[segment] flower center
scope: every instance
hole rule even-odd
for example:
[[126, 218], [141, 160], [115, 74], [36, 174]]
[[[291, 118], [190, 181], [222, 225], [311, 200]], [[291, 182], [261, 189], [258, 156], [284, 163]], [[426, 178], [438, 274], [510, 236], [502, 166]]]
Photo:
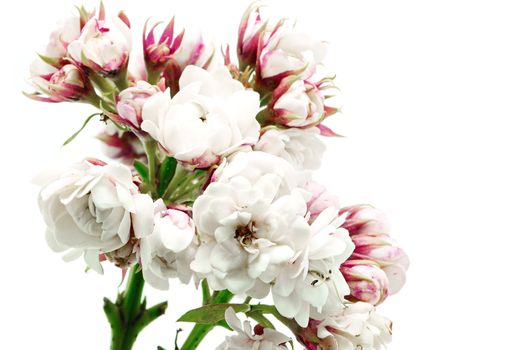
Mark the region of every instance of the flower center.
[[236, 228], [234, 238], [238, 240], [241, 245], [245, 247], [250, 246], [255, 238], [256, 238], [255, 231], [254, 223], [250, 222], [248, 225], [244, 226], [239, 226]]

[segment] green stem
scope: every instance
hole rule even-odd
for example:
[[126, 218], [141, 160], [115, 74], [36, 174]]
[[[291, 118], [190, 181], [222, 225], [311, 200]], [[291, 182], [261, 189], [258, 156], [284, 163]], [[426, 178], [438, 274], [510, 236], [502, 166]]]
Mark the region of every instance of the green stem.
[[164, 199], [172, 199], [174, 193], [182, 183], [188, 175], [187, 171], [180, 165], [177, 165], [177, 167], [172, 179], [171, 180], [168, 185], [163, 196]]
[[132, 350], [135, 342], [140, 332], [153, 321], [165, 313], [167, 306], [166, 302], [154, 306], [146, 310], [146, 301], [142, 296], [144, 285], [144, 280], [142, 274], [139, 270], [139, 265], [136, 265], [130, 269], [126, 288], [124, 292], [119, 294], [116, 302], [114, 303], [105, 298], [104, 303], [104, 310], [112, 329], [112, 337], [111, 350]]
[[145, 140], [144, 143], [145, 152], [147, 156], [149, 172], [148, 177], [150, 189], [153, 196], [157, 196], [156, 190], [157, 186], [156, 185], [157, 163], [156, 150], [157, 152], [157, 143], [155, 140], [149, 138], [149, 139]]
[[135, 265], [129, 272], [129, 277], [127, 283], [126, 289], [124, 295], [123, 305], [124, 313], [125, 318], [130, 320], [133, 316], [138, 314], [140, 310], [142, 301], [141, 302], [141, 298], [145, 282], [143, 278], [142, 274], [139, 270], [139, 265]]

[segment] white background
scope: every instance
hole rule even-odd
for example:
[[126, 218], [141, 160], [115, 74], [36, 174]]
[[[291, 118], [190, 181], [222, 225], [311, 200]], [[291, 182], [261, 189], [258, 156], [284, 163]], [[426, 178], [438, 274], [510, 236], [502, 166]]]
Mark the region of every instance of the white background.
[[[528, 174], [527, 162], [528, 72], [528, 9], [526, 2], [500, 0], [386, 1], [268, 1], [282, 15], [297, 17], [300, 26], [332, 44], [327, 65], [336, 71], [345, 104], [342, 115], [334, 116], [329, 124], [348, 138], [329, 140], [324, 166], [316, 177], [341, 196], [343, 204], [371, 203], [384, 210], [392, 221], [392, 233], [407, 250], [412, 263], [405, 289], [382, 305], [379, 311], [394, 320], [393, 350], [424, 349], [523, 349], [528, 328], [527, 246]], [[1, 85], [2, 119], [1, 214], [0, 349], [107, 349], [110, 333], [101, 309], [103, 296], [115, 297], [120, 273], [108, 266], [105, 277], [83, 272], [82, 262], [66, 264], [46, 247], [43, 224], [36, 203], [37, 190], [29, 180], [57, 154], [63, 140], [78, 128], [91, 109], [80, 105], [35, 103], [22, 97], [20, 91], [29, 89], [25, 82], [27, 68], [37, 51], [43, 49], [50, 31], [75, 2], [16, 0], [2, 15]], [[218, 42], [235, 42], [239, 18], [249, 1], [106, 1], [110, 8], [125, 7], [138, 33], [149, 14], [163, 20], [174, 13], [179, 24], [193, 24], [214, 35]], [[170, 298], [169, 314], [146, 329], [137, 342], [137, 350], [149, 350], [160, 344], [169, 349], [177, 325], [175, 321], [183, 311], [198, 304], [199, 294], [191, 288], [173, 288], [169, 294], [146, 288], [150, 303]], [[89, 138], [96, 129], [96, 123], [68, 149], [79, 156], [100, 156], [100, 146]], [[224, 335], [221, 331], [210, 335], [202, 349], [212, 350]]]

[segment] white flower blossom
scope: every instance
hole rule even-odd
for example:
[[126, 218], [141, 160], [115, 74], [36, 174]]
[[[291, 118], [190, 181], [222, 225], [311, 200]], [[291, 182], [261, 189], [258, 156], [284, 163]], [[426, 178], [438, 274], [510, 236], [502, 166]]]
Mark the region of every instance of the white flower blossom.
[[268, 294], [271, 282], [275, 279], [285, 263], [294, 256], [293, 241], [297, 236], [306, 236], [309, 231], [309, 227], [304, 217], [306, 210], [305, 198], [302, 192], [295, 190], [289, 194], [279, 195], [281, 179], [277, 174], [270, 173], [262, 176], [254, 183], [240, 175], [209, 185], [204, 194], [197, 198], [193, 208], [194, 218], [202, 243], [191, 266], [193, 270], [205, 276], [214, 290], [228, 289], [235, 294], [245, 293], [254, 297], [262, 298]]
[[320, 133], [317, 128], [301, 129], [294, 128], [282, 129], [272, 128], [264, 132], [261, 136], [258, 142], [254, 147], [255, 150], [272, 154], [280, 157], [286, 160], [293, 165], [296, 169], [303, 170], [303, 169], [314, 170], [320, 168], [322, 156], [326, 148], [323, 142], [317, 137]]
[[52, 250], [59, 252], [69, 250], [73, 257], [77, 256], [81, 253], [85, 252], [85, 259], [89, 266], [99, 272], [103, 272], [99, 263], [99, 254], [111, 252], [125, 246], [131, 237], [131, 229], [138, 236], [152, 230], [153, 203], [148, 195], [140, 194], [137, 186], [133, 183], [131, 172], [126, 166], [118, 164], [111, 164], [107, 165], [98, 161], [85, 161], [74, 165], [59, 176], [52, 177], [46, 180], [39, 196], [39, 203], [41, 212], [48, 227], [46, 235], [47, 241]]
[[259, 96], [256, 92], [245, 89], [241, 83], [233, 79], [226, 67], [221, 67], [211, 72], [195, 66], [188, 66], [184, 71], [180, 80], [180, 91], [171, 99], [169, 91], [156, 94], [147, 100], [143, 107], [143, 121], [141, 128], [157, 140], [162, 147], [175, 158], [183, 162], [200, 167], [208, 167], [220, 161], [221, 157], [233, 152], [242, 146], [255, 144], [258, 139], [260, 126], [255, 118], [259, 110]]
[[350, 293], [349, 286], [339, 270], [340, 265], [349, 257], [353, 250], [354, 246], [346, 230], [341, 228], [344, 218], [338, 216], [338, 209], [330, 207], [321, 212], [311, 225], [307, 236], [296, 237], [295, 248], [296, 254], [294, 258], [290, 260], [288, 266], [282, 270], [276, 279], [272, 289], [273, 299], [278, 311], [285, 317], [294, 318], [301, 327], [307, 327], [311, 313], [323, 315], [339, 310], [343, 305], [344, 297]]
[[230, 306], [225, 313], [225, 319], [228, 324], [237, 334], [226, 338], [224, 342], [215, 349], [218, 350], [286, 350], [287, 348], [286, 344], [291, 341], [291, 338], [273, 329], [260, 327], [256, 327], [256, 332], [253, 331], [249, 320], [244, 320], [243, 326], [237, 317], [234, 310]]
[[386, 349], [392, 338], [392, 322], [386, 318], [376, 313], [375, 307], [368, 303], [362, 302], [355, 302], [357, 303], [347, 304], [339, 313], [328, 316], [317, 326], [317, 336], [322, 339], [329, 337], [333, 337], [339, 350], [354, 350], [358, 349], [367, 350], [379, 350]]
[[195, 229], [194, 223], [187, 213], [180, 210], [167, 208], [160, 199], [155, 204], [154, 228], [152, 233], [141, 238], [140, 245], [140, 253], [143, 275], [147, 283], [158, 289], [165, 290], [169, 288], [168, 278], [177, 278], [184, 283], [189, 283], [193, 274], [189, 266], [196, 252]]

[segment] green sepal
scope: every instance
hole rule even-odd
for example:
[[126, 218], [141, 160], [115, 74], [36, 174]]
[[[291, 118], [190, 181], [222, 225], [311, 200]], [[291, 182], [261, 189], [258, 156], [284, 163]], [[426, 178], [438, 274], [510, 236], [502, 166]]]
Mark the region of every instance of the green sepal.
[[133, 164], [136, 170], [141, 178], [144, 182], [148, 182], [149, 178], [149, 170], [147, 165], [140, 161], [136, 159]]
[[158, 192], [158, 196], [162, 196], [166, 190], [171, 180], [175, 173], [177, 165], [177, 161], [174, 158], [167, 156], [164, 160], [160, 167], [158, 174], [159, 181]]

